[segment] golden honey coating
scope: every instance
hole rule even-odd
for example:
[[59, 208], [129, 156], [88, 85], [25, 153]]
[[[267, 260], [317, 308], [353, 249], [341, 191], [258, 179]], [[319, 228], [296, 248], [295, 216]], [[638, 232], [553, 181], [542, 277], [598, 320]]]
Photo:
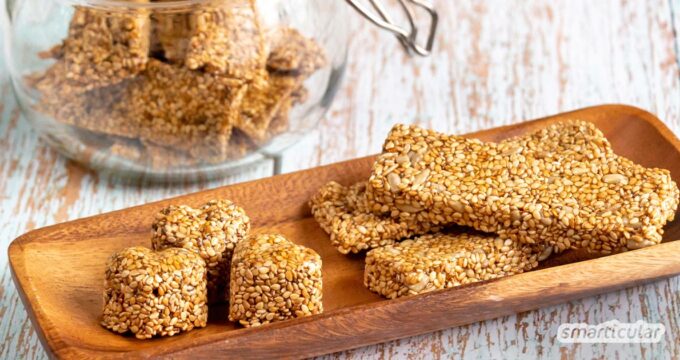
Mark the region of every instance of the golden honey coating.
[[158, 252], [142, 247], [131, 247], [123, 250], [111, 256], [107, 263], [104, 296], [104, 307], [101, 325], [110, 330], [121, 334], [130, 333], [140, 339], [147, 339], [156, 336], [172, 336], [179, 333], [206, 326], [208, 315], [205, 263], [198, 255], [185, 249], [173, 248]]
[[323, 313], [321, 257], [311, 249], [293, 243], [278, 234], [263, 234], [250, 237], [236, 246], [231, 267], [229, 313], [229, 320], [237, 322], [246, 327], [250, 327], [288, 319]]
[[184, 205], [172, 205], [163, 209], [157, 214], [152, 226], [152, 249], [159, 250], [176, 247], [190, 250], [198, 254], [206, 262], [208, 277], [208, 291], [210, 303], [218, 302], [228, 298], [229, 272], [232, 255], [237, 244], [245, 238], [250, 228], [250, 221], [244, 210], [228, 200], [213, 200], [197, 209]]
[[607, 253], [657, 244], [661, 241], [664, 225], [673, 219], [678, 203], [678, 189], [668, 170], [643, 167], [613, 153], [607, 140], [590, 122], [568, 121], [549, 126], [526, 137], [512, 139], [498, 144], [443, 134], [413, 126], [399, 125], [394, 127], [384, 144], [384, 153], [376, 160], [367, 188], [367, 195], [375, 213], [388, 213], [394, 218], [405, 219], [413, 217], [419, 221], [442, 225], [455, 224], [469, 226], [484, 232], [495, 232], [502, 238], [526, 244], [549, 244], [559, 251], [571, 248], [583, 248], [596, 252]]
[[362, 251], [393, 244], [397, 241], [415, 236], [437, 231], [440, 229], [427, 222], [420, 222], [413, 218], [402, 221], [385, 215], [370, 213], [366, 199], [366, 182], [360, 182], [348, 187], [343, 186], [335, 182], [330, 182], [321, 188], [310, 201], [311, 212], [319, 224], [330, 236], [331, 244], [344, 254], [350, 253], [358, 253]]
[[508, 240], [504, 240], [494, 235], [484, 235], [464, 233], [458, 234], [450, 234], [436, 233], [401, 242], [396, 244], [374, 249], [367, 253], [364, 280], [365, 287], [390, 299], [433, 291], [520, 273], [530, 270], [538, 266], [538, 262], [547, 258], [551, 253], [551, 248], [521, 244]]

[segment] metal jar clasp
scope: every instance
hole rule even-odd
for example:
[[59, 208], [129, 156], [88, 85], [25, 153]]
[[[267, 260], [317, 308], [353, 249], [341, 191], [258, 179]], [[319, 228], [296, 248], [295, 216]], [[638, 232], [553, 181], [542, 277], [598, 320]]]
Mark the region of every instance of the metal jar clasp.
[[[367, 19], [377, 26], [391, 32], [397, 37], [408, 53], [414, 53], [423, 56], [428, 56], [433, 48], [436, 31], [438, 23], [438, 15], [432, 4], [426, 1], [420, 0], [398, 0], [398, 1], [405, 13], [408, 21], [409, 29], [397, 25], [391, 18], [380, 0], [365, 0], [372, 5], [375, 12], [370, 11], [368, 7], [362, 4], [360, 0], [346, 0], [349, 4]], [[428, 33], [425, 43], [422, 45], [418, 43], [418, 27], [415, 20], [414, 7], [418, 7], [425, 10], [428, 14], [430, 18], [430, 24]]]

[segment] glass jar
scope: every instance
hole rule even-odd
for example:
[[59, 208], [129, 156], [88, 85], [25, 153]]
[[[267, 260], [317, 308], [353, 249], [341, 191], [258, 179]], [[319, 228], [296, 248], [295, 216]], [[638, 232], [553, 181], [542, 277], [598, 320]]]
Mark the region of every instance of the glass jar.
[[348, 6], [342, 1], [314, 0], [174, 0], [168, 1], [122, 0], [15, 0], [9, 3], [10, 26], [9, 67], [15, 92], [25, 116], [48, 142], [68, 157], [95, 168], [104, 168], [119, 173], [166, 179], [223, 175], [277, 153], [293, 143], [315, 126], [330, 105], [341, 79], [346, 61], [348, 38]]

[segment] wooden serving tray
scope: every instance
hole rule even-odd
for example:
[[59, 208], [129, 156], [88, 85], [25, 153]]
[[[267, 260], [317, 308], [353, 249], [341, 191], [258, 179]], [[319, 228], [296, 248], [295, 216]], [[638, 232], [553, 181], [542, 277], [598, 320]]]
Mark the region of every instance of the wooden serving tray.
[[[667, 225], [664, 244], [596, 259], [592, 255], [572, 251], [550, 260], [539, 269], [523, 274], [395, 300], [385, 300], [363, 287], [363, 256], [343, 256], [330, 246], [328, 238], [311, 217], [307, 202], [320, 186], [332, 180], [347, 184], [368, 178], [373, 157], [368, 157], [303, 171], [201, 192], [35, 230], [16, 239], [9, 247], [11, 269], [22, 299], [45, 347], [54, 356], [66, 358], [112, 357], [122, 358], [170, 355], [178, 357], [221, 357], [254, 358], [311, 356], [410, 336], [543, 307], [664, 278], [680, 273], [680, 240], [680, 219]], [[125, 247], [136, 245], [150, 246], [150, 226], [154, 214], [169, 203], [197, 206], [213, 198], [229, 198], [245, 208], [252, 220], [254, 232], [279, 232], [295, 242], [311, 247], [323, 257], [324, 314], [245, 329], [228, 322], [226, 307], [210, 307], [210, 322], [206, 328], [167, 338], [140, 340], [115, 334], [99, 326], [105, 263], [110, 254]], [[533, 121], [474, 133], [468, 136], [495, 141], [521, 134], [559, 120], [580, 119], [594, 122], [611, 141], [616, 152], [646, 166], [670, 169], [675, 181], [680, 181], [680, 141], [653, 115], [629, 106], [611, 105], [589, 108]]]

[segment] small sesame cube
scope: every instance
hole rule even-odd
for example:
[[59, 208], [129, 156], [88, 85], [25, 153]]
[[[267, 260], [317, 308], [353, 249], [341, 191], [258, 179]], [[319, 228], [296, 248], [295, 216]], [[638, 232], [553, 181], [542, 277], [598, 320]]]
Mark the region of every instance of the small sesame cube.
[[196, 253], [206, 262], [208, 277], [208, 291], [211, 304], [227, 299], [228, 293], [230, 263], [234, 249], [237, 243], [246, 237], [250, 227], [250, 221], [244, 210], [228, 200], [214, 200], [197, 209], [183, 205], [178, 206], [172, 205], [161, 210], [157, 215], [153, 225], [152, 245], [155, 250], [177, 247], [188, 249]]
[[321, 257], [311, 249], [292, 243], [280, 235], [265, 234], [251, 237], [237, 244], [232, 261], [230, 283], [230, 303], [229, 320], [237, 322], [246, 327], [256, 326], [282, 320], [318, 314], [323, 311]]
[[101, 323], [105, 328], [118, 333], [131, 333], [138, 338], [145, 339], [157, 336], [170, 336], [199, 327], [206, 327], [208, 313], [205, 262], [196, 254], [186, 249], [172, 248], [158, 252], [142, 247], [131, 247], [114, 254], [109, 260], [106, 271], [103, 317]]

